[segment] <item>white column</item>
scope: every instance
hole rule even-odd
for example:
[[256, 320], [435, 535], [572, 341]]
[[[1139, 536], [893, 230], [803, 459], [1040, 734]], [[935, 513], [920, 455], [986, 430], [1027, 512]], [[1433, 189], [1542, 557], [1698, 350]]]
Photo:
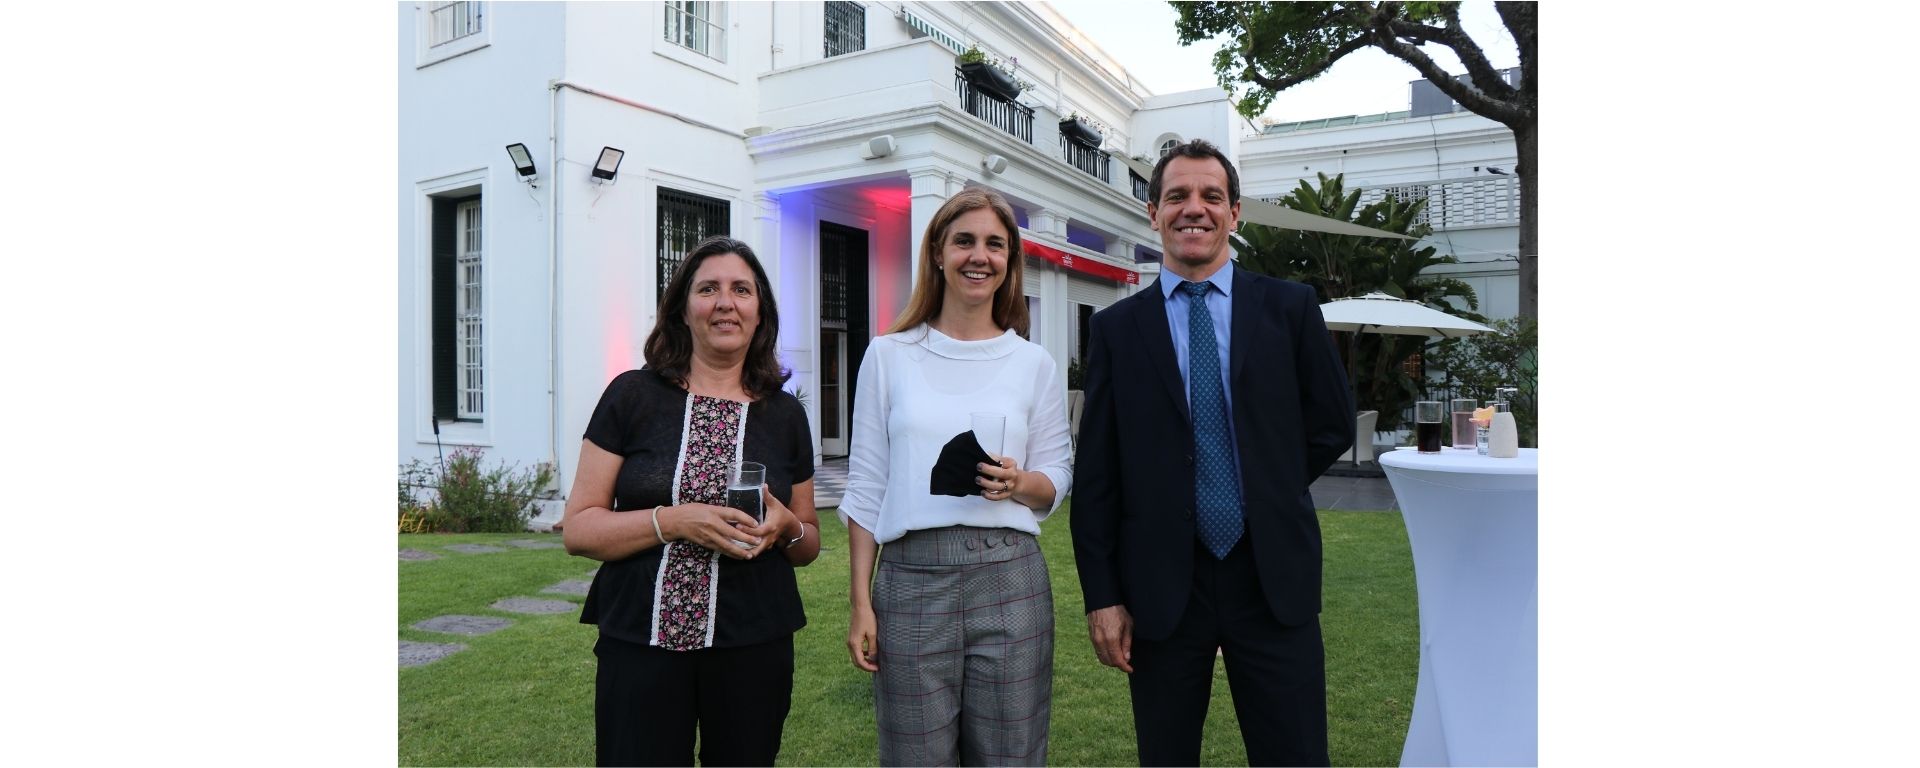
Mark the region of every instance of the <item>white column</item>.
[[910, 201], [911, 219], [909, 254], [910, 269], [908, 290], [918, 283], [918, 278], [928, 258], [919, 252], [920, 242], [938, 209], [949, 197], [949, 175], [943, 170], [934, 167], [909, 170], [911, 193]]
[[1064, 220], [1051, 209], [1038, 208], [1028, 210], [1028, 229], [1037, 234], [1054, 236], [1056, 227], [1064, 225]]
[[749, 244], [753, 247], [767, 274], [770, 286], [777, 290], [781, 287], [782, 257], [779, 198], [763, 191], [753, 195], [754, 222], [752, 239]]

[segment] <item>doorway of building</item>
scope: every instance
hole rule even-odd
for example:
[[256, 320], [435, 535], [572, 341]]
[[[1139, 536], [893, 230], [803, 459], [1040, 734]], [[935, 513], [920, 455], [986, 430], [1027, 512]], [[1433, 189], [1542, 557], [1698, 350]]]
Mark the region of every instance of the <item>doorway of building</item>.
[[820, 225], [820, 294], [821, 299], [819, 400], [822, 454], [829, 457], [847, 455], [858, 370], [870, 337], [868, 298], [868, 233], [861, 229], [823, 221]]

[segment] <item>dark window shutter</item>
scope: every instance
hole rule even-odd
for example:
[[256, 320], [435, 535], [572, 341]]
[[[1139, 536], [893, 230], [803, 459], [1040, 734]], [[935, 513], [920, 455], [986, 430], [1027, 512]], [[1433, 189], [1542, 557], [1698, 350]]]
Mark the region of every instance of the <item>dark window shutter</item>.
[[432, 236], [430, 253], [432, 280], [432, 373], [433, 413], [436, 421], [452, 421], [457, 417], [456, 296], [457, 285], [456, 254], [456, 208], [458, 200], [434, 198], [432, 202]]

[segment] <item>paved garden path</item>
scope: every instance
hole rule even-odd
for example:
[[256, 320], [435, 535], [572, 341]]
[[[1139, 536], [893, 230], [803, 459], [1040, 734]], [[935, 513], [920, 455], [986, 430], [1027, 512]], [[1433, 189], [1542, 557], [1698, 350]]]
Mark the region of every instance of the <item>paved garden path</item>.
[[[410, 625], [414, 630], [473, 637], [495, 632], [514, 624], [511, 618], [452, 614], [429, 618]], [[561, 614], [577, 611], [581, 605], [575, 601], [534, 597], [509, 597], [494, 602], [488, 608], [502, 612], [532, 615]], [[398, 647], [398, 667], [403, 668], [425, 665], [466, 649], [464, 643], [434, 643], [400, 640]], [[540, 590], [544, 594], [585, 596], [598, 569], [597, 567], [582, 579], [564, 580]], [[516, 549], [563, 549], [564, 545], [555, 539], [514, 539], [502, 542]], [[512, 550], [483, 544], [446, 544], [442, 549], [469, 555], [484, 555]], [[406, 548], [399, 551], [400, 561], [424, 561], [440, 559], [440, 554], [418, 549]]]

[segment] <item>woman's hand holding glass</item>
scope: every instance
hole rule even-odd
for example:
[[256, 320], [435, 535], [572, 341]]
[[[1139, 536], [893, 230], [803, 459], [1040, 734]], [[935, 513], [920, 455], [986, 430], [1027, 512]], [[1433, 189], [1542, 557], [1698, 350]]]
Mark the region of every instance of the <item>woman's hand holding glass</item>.
[[981, 463], [977, 465], [976, 483], [982, 487], [984, 498], [993, 501], [1011, 500], [1018, 491], [1020, 478], [1023, 473], [1014, 459], [1010, 457], [1001, 457], [998, 464]]
[[[660, 509], [658, 513], [661, 528], [669, 541], [687, 541], [719, 552], [724, 555], [738, 559], [750, 559], [773, 540], [759, 535], [760, 524], [750, 515], [735, 509], [700, 503], [688, 503]], [[743, 540], [750, 548], [742, 547]]]

